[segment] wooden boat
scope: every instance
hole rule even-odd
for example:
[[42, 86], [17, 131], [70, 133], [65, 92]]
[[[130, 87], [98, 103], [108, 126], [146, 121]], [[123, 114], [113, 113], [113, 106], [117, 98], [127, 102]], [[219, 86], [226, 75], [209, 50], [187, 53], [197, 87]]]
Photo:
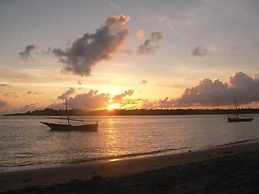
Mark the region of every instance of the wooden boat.
[[56, 131], [97, 131], [98, 129], [98, 122], [96, 121], [95, 123], [91, 123], [80, 125], [63, 124], [56, 123], [40, 122], [43, 124], [49, 127], [51, 129], [49, 130]]
[[239, 117], [237, 105], [237, 103], [235, 100], [236, 115], [235, 117], [228, 117], [228, 122], [250, 122], [254, 119], [251, 117], [241, 117], [243, 118]]
[[[97, 131], [98, 129], [98, 127], [99, 121], [93, 121], [85, 123], [86, 121], [83, 120], [73, 119], [70, 118], [68, 113], [67, 100], [65, 100], [67, 116], [68, 117], [64, 120], [67, 120], [67, 123], [58, 123], [40, 122], [43, 124], [49, 127], [51, 131], [86, 131], [84, 132], [91, 131]], [[79, 125], [72, 125], [71, 126], [70, 121], [77, 121], [84, 122], [83, 124]], [[57, 118], [52, 118], [53, 119], [57, 119]], [[62, 118], [58, 118], [59, 119], [61, 119]]]
[[235, 117], [232, 118], [228, 117], [228, 122], [250, 122], [254, 119], [252, 118], [233, 118]]

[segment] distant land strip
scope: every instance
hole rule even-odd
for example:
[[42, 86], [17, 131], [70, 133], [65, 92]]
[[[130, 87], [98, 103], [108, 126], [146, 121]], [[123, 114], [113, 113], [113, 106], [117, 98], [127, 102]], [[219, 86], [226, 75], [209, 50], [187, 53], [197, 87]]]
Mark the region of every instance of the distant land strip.
[[[66, 110], [60, 109], [59, 110], [46, 108], [47, 109], [39, 110], [29, 111], [25, 113], [21, 113], [3, 114], [3, 116], [52, 116], [65, 115], [69, 114], [71, 116], [85, 116], [89, 115], [94, 116], [111, 116], [144, 115], [211, 115], [216, 114], [237, 114], [237, 111], [234, 109], [129, 109], [131, 110], [125, 109], [118, 109], [110, 111], [111, 110], [94, 110], [88, 111], [90, 110], [73, 109], [69, 109], [68, 112]], [[259, 109], [247, 108], [249, 109], [238, 109], [238, 114], [259, 114]]]

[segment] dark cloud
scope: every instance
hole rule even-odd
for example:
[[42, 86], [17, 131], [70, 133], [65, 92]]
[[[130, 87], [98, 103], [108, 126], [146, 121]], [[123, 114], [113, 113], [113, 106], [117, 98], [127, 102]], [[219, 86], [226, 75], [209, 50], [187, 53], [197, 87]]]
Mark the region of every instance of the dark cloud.
[[147, 84], [149, 82], [147, 80], [143, 80], [139, 83], [142, 84]]
[[62, 95], [58, 96], [58, 99], [64, 100], [69, 98], [70, 95], [74, 92], [74, 88], [71, 88], [69, 89], [64, 93]]
[[159, 47], [158, 42], [161, 38], [162, 40], [163, 34], [160, 32], [155, 32], [151, 33], [151, 34], [150, 38], [146, 40], [143, 44], [139, 45], [137, 52], [139, 54], [154, 54], [155, 50]]
[[247, 104], [259, 101], [259, 79], [253, 78], [242, 72], [237, 72], [233, 76], [229, 78], [228, 82], [224, 83], [222, 81], [218, 80], [213, 81], [209, 79], [204, 79], [196, 86], [185, 90], [181, 97], [174, 100], [174, 106], [180, 107], [193, 106], [212, 106], [229, 105], [233, 104], [233, 100], [237, 100], [239, 104]]
[[104, 60], [108, 60], [112, 59], [114, 55], [120, 51], [124, 44], [129, 33], [129, 29], [124, 25], [129, 21], [129, 17], [122, 15], [114, 16], [106, 18], [105, 25], [96, 30], [94, 34], [86, 33], [80, 38], [73, 43], [71, 47], [65, 50], [59, 49], [53, 49], [54, 54], [59, 57], [60, 61], [65, 64], [64, 69], [67, 72], [71, 72], [77, 75], [84, 76], [89, 76], [91, 72], [92, 67], [97, 63]]
[[29, 91], [28, 90], [27, 95], [31, 95], [29, 94], [34, 95], [38, 95], [43, 93], [33, 92]]
[[192, 50], [192, 55], [195, 57], [203, 57], [207, 55], [208, 54], [208, 50], [205, 48], [200, 47], [202, 46], [198, 46]]
[[33, 50], [36, 48], [35, 45], [29, 45], [25, 47], [24, 51], [19, 53], [19, 55], [23, 60], [28, 61], [29, 58]]

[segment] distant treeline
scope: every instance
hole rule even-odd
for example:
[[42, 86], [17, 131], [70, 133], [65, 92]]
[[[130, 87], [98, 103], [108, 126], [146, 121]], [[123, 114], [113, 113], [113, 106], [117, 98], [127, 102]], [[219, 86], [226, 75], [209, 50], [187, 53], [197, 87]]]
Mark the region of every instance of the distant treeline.
[[[110, 110], [97, 110], [89, 111], [78, 109], [72, 109], [68, 110], [68, 112], [65, 110], [60, 109], [58, 110], [52, 109], [46, 108], [48, 109], [40, 110], [29, 111], [25, 113], [4, 114], [3, 116], [49, 116], [66, 115], [68, 114], [72, 116], [76, 116], [97, 115], [119, 115], [117, 116], [124, 115], [198, 115], [219, 114], [236, 114], [237, 112], [235, 109], [137, 109], [129, 110], [121, 109], [109, 111]], [[259, 114], [259, 109], [254, 109], [250, 108], [248, 109], [239, 109], [238, 112], [239, 114]]]

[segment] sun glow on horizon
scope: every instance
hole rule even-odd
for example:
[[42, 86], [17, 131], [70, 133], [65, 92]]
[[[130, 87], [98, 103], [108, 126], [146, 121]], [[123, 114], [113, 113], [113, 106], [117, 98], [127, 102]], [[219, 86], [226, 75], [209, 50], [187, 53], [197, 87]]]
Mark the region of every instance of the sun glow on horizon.
[[120, 104], [110, 104], [107, 109], [110, 111], [117, 109], [121, 108], [120, 107]]

